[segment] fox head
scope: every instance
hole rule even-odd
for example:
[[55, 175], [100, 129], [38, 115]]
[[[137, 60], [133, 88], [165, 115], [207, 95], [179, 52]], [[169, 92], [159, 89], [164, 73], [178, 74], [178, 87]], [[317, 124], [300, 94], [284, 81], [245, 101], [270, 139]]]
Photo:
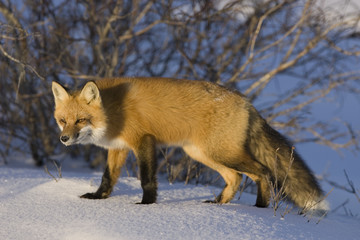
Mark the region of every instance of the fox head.
[[52, 90], [55, 101], [55, 111], [54, 115], [57, 123], [61, 131], [60, 140], [66, 146], [74, 144], [90, 144], [102, 137], [105, 133], [105, 129], [106, 121], [102, 104], [102, 102], [99, 90], [97, 86], [94, 82], [89, 82], [79, 91], [72, 94], [59, 84], [55, 82], [52, 82]]

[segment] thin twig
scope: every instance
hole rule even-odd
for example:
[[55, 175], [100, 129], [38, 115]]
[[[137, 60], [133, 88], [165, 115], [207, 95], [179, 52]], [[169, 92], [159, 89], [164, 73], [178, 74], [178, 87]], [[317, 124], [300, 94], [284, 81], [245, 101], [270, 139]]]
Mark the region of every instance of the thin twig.
[[40, 75], [31, 65], [27, 64], [24, 63], [12, 56], [8, 53], [5, 50], [0, 43], [0, 50], [4, 55], [5, 56], [12, 61], [19, 64], [24, 67], [29, 69], [31, 71], [36, 74], [36, 76], [40, 78], [41, 80], [45, 80], [45, 78]]
[[243, 184], [240, 188], [239, 191], [239, 195], [238, 200], [240, 200], [240, 199], [242, 195], [242, 194], [247, 187], [251, 184], [250, 180], [248, 185], [248, 182], [249, 178], [247, 175], [246, 177]]
[[360, 202], [360, 198], [355, 188], [354, 184], [350, 179], [345, 169], [344, 172], [344, 173], [346, 177], [348, 183], [351, 189], [351, 193], [353, 193], [356, 197], [359, 202]]
[[57, 182], [58, 182], [57, 178], [49, 171], [46, 164], [45, 163], [44, 168], [45, 173], [46, 173], [50, 176]]

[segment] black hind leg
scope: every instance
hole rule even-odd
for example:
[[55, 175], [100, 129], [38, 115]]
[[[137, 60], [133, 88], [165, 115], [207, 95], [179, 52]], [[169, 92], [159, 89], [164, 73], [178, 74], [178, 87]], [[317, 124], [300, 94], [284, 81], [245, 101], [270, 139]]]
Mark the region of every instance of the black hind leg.
[[269, 183], [267, 179], [261, 179], [257, 181], [256, 180], [257, 188], [257, 197], [255, 206], [258, 207], [264, 208], [269, 206], [270, 200], [270, 192]]

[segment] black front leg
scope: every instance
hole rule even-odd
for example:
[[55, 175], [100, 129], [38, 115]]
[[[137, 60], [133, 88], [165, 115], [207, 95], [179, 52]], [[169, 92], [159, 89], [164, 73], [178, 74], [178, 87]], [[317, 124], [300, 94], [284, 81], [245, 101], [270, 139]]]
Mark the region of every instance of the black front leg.
[[108, 197], [112, 191], [113, 186], [111, 186], [111, 180], [109, 171], [109, 167], [107, 166], [103, 175], [101, 183], [97, 191], [93, 193], [87, 193], [81, 196], [80, 197], [80, 198], [93, 199], [104, 199]]
[[157, 184], [156, 173], [157, 169], [156, 152], [156, 146], [155, 138], [150, 135], [146, 135], [142, 138], [136, 153], [138, 160], [140, 171], [140, 176], [141, 184], [143, 191], [143, 196], [141, 204], [151, 204], [156, 202], [157, 194]]
[[97, 191], [93, 193], [87, 193], [81, 196], [81, 198], [94, 199], [104, 199], [108, 197], [111, 193], [113, 189], [113, 188], [116, 183], [121, 171], [121, 168], [124, 164], [125, 163], [128, 152], [128, 150], [124, 149], [109, 149], [108, 152], [107, 166], [103, 175], [101, 183]]

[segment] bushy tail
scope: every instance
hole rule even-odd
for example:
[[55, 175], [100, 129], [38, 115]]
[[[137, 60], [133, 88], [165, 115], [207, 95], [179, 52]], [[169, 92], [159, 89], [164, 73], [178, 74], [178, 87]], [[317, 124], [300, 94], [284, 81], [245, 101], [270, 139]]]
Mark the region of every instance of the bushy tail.
[[285, 196], [305, 212], [312, 210], [320, 212], [326, 212], [329, 208], [327, 202], [323, 200], [323, 193], [315, 177], [309, 168], [288, 140], [278, 132], [269, 126], [266, 122], [257, 112], [254, 108], [250, 108], [250, 128], [248, 134], [248, 148], [255, 159], [267, 167], [268, 167], [272, 174], [270, 182], [271, 181], [273, 186], [278, 185], [278, 189], [282, 188]]

